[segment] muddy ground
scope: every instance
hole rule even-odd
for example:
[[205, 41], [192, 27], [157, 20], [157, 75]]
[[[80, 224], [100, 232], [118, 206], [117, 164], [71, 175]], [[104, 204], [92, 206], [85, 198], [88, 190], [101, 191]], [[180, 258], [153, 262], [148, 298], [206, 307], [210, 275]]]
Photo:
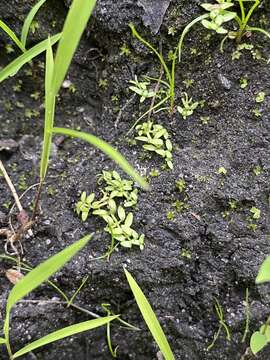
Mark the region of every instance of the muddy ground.
[[[132, 20], [144, 36], [158, 47], [161, 41], [164, 54], [174, 46], [184, 25], [200, 13], [199, 1], [100, 0], [71, 66], [69, 78], [77, 91], [61, 90], [56, 112], [56, 125], [82, 129], [99, 136], [119, 149], [141, 174], [149, 177], [151, 191], [139, 191], [139, 201], [135, 212], [135, 229], [145, 234], [145, 250], [119, 248], [108, 260], [92, 260], [105, 253], [111, 241], [102, 228], [103, 222], [92, 216], [83, 224], [73, 210], [82, 190], [98, 193], [97, 175], [105, 169], [116, 169], [124, 176], [114, 163], [99, 151], [80, 141], [55, 137], [52, 158], [42, 198], [42, 213], [33, 230], [34, 236], [23, 241], [25, 262], [36, 265], [88, 233], [95, 232], [94, 237], [85, 249], [52, 278], [69, 296], [76, 290], [85, 275], [89, 275], [89, 280], [76, 299], [76, 305], [103, 316], [101, 303], [110, 303], [114, 313], [120, 313], [125, 320], [141, 328], [141, 332], [131, 332], [116, 325], [112, 329], [112, 342], [118, 349], [118, 359], [157, 359], [158, 349], [147, 331], [123, 274], [123, 264], [132, 273], [155, 309], [177, 359], [240, 360], [248, 347], [250, 335], [265, 321], [269, 313], [270, 286], [255, 286], [255, 278], [260, 264], [269, 253], [270, 133], [269, 111], [270, 77], [268, 60], [270, 56], [270, 42], [260, 35], [253, 35], [246, 40], [255, 46], [257, 56], [245, 50], [239, 60], [231, 60], [236, 44], [228, 42], [222, 55], [219, 50], [220, 37], [196, 26], [186, 39], [182, 64], [177, 67], [176, 104], [181, 103], [181, 94], [185, 91], [197, 101], [204, 101], [204, 106], [184, 121], [176, 111], [171, 117], [165, 110], [153, 116], [154, 121], [167, 128], [173, 143], [173, 170], [163, 169], [163, 162], [157, 155], [147, 156], [139, 144], [133, 144], [134, 133], [126, 134], [140, 114], [149, 107], [149, 100], [142, 104], [128, 90], [129, 80], [147, 74], [158, 77], [160, 66], [151, 53], [130, 35], [128, 24]], [[43, 58], [34, 61], [31, 75], [27, 65], [14, 77], [1, 84], [0, 99], [0, 140], [12, 139], [17, 143], [10, 149], [0, 146], [0, 155], [20, 194], [29, 186], [37, 182], [39, 154], [42, 140], [43, 108]], [[11, 334], [13, 350], [56, 329], [91, 318], [83, 312], [59, 305], [60, 295], [47, 285], [43, 285], [26, 298], [31, 301], [20, 303], [13, 312]], [[110, 359], [104, 328], [72, 337], [38, 350], [22, 359]], [[29, 38], [30, 45], [61, 29], [69, 2], [49, 0], [37, 17], [40, 27]], [[0, 5], [0, 15], [18, 34], [22, 21], [34, 2], [13, 1]], [[223, 330], [211, 351], [206, 350], [219, 326], [214, 307], [215, 297], [220, 302], [231, 333], [231, 341], [227, 341]], [[11, 263], [3, 260], [0, 266], [1, 326], [3, 321], [5, 300], [12, 286], [4, 275]], [[0, 211], [2, 226], [5, 226], [12, 198], [2, 177], [0, 183]], [[263, 4], [254, 21], [269, 29], [269, 6]], [[1, 33], [0, 64], [4, 67], [16, 54], [7, 54], [5, 36]], [[245, 290], [249, 288], [250, 325], [246, 341], [242, 342], [246, 321]], [[34, 194], [33, 189], [25, 195], [22, 202], [30, 210]], [[175, 182], [181, 178], [187, 183], [183, 194], [177, 190]], [[177, 212], [172, 204], [185, 199], [185, 211]], [[260, 219], [251, 221], [251, 207], [261, 210]], [[267, 95], [263, 103], [256, 103], [255, 96], [262, 90]], [[256, 358], [269, 359], [269, 347]], [[248, 86], [242, 90], [239, 81], [244, 77], [248, 79]], [[125, 44], [131, 52], [126, 56], [122, 54], [120, 48]], [[148, 175], [154, 169], [160, 169], [158, 178]], [[252, 111], [258, 106], [262, 116], [256, 117]], [[169, 27], [175, 27], [176, 35], [168, 35]], [[194, 80], [188, 90], [183, 80]], [[168, 220], [167, 213], [174, 210], [174, 218]], [[4, 253], [4, 238], [0, 244], [0, 252]], [[3, 348], [0, 358], [7, 359]], [[117, 114], [124, 107], [120, 120]], [[218, 173], [224, 167], [226, 174]]]

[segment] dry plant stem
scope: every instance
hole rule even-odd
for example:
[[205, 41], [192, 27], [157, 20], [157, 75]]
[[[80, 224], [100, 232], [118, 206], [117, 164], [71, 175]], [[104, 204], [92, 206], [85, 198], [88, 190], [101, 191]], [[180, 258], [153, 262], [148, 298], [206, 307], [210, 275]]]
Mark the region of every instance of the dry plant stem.
[[162, 79], [163, 74], [164, 70], [163, 72], [163, 68], [161, 65], [160, 71], [160, 75], [157, 83], [154, 90], [155, 94], [153, 98], [152, 99], [150, 107], [150, 110], [148, 114], [148, 120], [149, 122], [153, 111], [153, 110], [156, 98], [156, 96], [158, 92], [160, 87], [160, 83]]
[[41, 193], [42, 187], [44, 183], [44, 182], [45, 181], [41, 180], [38, 187], [35, 198], [34, 207], [32, 215], [32, 221], [34, 221], [36, 217], [38, 212], [39, 204]]
[[120, 110], [118, 114], [117, 118], [114, 125], [115, 127], [116, 128], [117, 128], [123, 112], [130, 103], [135, 99], [136, 95], [137, 94], [133, 94], [132, 96], [125, 104]]
[[67, 305], [87, 314], [92, 317], [97, 318], [98, 318], [102, 317], [97, 314], [83, 308], [73, 303], [69, 304], [65, 301], [53, 300], [21, 300], [17, 303], [28, 303], [45, 305], [46, 304], [54, 304]]
[[3, 164], [1, 160], [0, 161], [0, 169], [3, 174], [4, 177], [11, 192], [14, 198], [16, 204], [20, 213], [21, 212], [23, 211], [23, 208], [21, 204], [18, 196], [14, 186]]
[[[39, 183], [37, 183], [32, 185], [27, 189], [20, 195], [19, 200], [21, 200], [30, 190], [39, 185]], [[9, 212], [9, 225], [12, 231], [15, 232], [14, 228], [12, 224], [11, 215], [15, 206], [15, 204], [13, 204]], [[28, 232], [29, 236], [33, 236], [33, 233], [31, 229], [29, 229]]]

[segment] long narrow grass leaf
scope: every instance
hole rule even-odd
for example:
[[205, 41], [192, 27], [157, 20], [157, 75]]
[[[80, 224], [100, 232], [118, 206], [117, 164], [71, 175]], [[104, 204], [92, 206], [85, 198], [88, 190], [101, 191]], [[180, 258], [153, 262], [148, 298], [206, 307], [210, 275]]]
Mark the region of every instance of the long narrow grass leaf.
[[[47, 39], [42, 41], [18, 57], [3, 69], [0, 72], [0, 82], [1, 82], [10, 76], [12, 76], [16, 74], [22, 66], [29, 62], [35, 57], [42, 53], [42, 52], [46, 50], [47, 46]], [[60, 33], [51, 37], [51, 43], [52, 45], [56, 43], [61, 37], [61, 33]]]
[[40, 8], [46, 1], [47, 0], [40, 0], [37, 4], [33, 6], [26, 18], [23, 25], [21, 33], [21, 42], [25, 48], [26, 45], [27, 38], [29, 31], [30, 27], [34, 18], [36, 14]]
[[48, 166], [49, 159], [51, 146], [52, 136], [52, 131], [54, 121], [55, 103], [55, 98], [54, 94], [52, 90], [52, 79], [54, 67], [54, 62], [53, 55], [50, 38], [48, 38], [48, 44], [46, 52], [46, 61], [45, 84], [45, 111], [44, 134], [44, 138], [43, 143], [41, 160], [40, 167], [40, 178], [42, 182], [45, 178]]
[[99, 138], [91, 134], [80, 131], [70, 129], [54, 127], [52, 131], [56, 134], [60, 134], [69, 136], [82, 139], [83, 140], [98, 148], [106, 154], [112, 159], [129, 175], [139, 184], [145, 189], [149, 187], [147, 183], [136, 171], [120, 153], [107, 143]]
[[6, 317], [4, 326], [4, 330], [5, 338], [8, 339], [9, 329], [9, 322], [10, 312], [13, 306], [21, 299], [49, 278], [53, 274], [61, 268], [67, 262], [80, 250], [87, 244], [91, 237], [91, 235], [88, 235], [71, 245], [42, 263], [35, 268], [31, 271], [14, 286], [9, 295], [7, 300], [6, 311]]
[[125, 269], [125, 274], [138, 306], [145, 321], [152, 335], [159, 347], [162, 353], [166, 360], [173, 360], [175, 359], [169, 344], [161, 326], [150, 304], [137, 283], [130, 273]]
[[96, 0], [73, 0], [73, 1], [64, 24], [63, 30], [63, 34], [59, 43], [55, 60], [53, 87], [56, 96], [60, 88], [68, 70], [70, 64], [79, 42], [82, 34], [86, 26], [88, 20], [96, 4]]
[[104, 325], [117, 318], [118, 318], [117, 314], [116, 316], [110, 316], [87, 321], [83, 322], [63, 328], [48, 335], [43, 337], [40, 339], [29, 344], [15, 353], [13, 356], [13, 359], [17, 358], [38, 348], [48, 344], [59, 340], [69, 336], [99, 327]]
[[25, 52], [26, 50], [24, 46], [13, 31], [11, 30], [9, 26], [5, 24], [1, 19], [0, 22], [0, 28], [6, 32], [6, 33], [13, 41], [19, 48], [22, 52]]

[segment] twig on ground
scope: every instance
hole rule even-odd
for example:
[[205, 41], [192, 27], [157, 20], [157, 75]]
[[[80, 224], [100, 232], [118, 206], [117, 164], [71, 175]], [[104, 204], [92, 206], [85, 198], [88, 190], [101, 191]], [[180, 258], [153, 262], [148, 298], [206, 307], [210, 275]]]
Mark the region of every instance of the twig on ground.
[[117, 118], [114, 125], [115, 127], [116, 129], [118, 125], [121, 118], [123, 112], [129, 104], [133, 101], [136, 96], [136, 94], [133, 94], [132, 96], [125, 104], [120, 110], [118, 114]]
[[3, 174], [4, 177], [11, 192], [14, 198], [16, 205], [17, 206], [20, 213], [23, 211], [23, 208], [21, 204], [18, 196], [14, 186], [3, 164], [1, 160], [0, 161], [0, 169]]

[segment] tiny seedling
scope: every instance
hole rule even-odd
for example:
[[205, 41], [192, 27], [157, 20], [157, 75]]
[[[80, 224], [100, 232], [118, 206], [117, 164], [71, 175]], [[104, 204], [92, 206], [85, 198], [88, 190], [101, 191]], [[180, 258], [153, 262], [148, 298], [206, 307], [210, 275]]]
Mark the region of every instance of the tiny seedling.
[[[225, 36], [221, 42], [221, 51], [223, 51], [223, 47], [225, 40], [229, 39], [236, 40], [237, 43], [240, 43], [244, 35], [251, 32], [259, 32], [270, 38], [270, 33], [259, 27], [248, 26], [248, 24], [254, 13], [262, 1], [260, 0], [238, 0], [240, 11], [240, 15], [231, 9], [235, 6], [235, 3], [230, 0], [216, 0], [216, 3], [204, 3], [200, 5], [208, 12], [196, 18], [187, 25], [183, 31], [178, 44], [179, 56], [179, 61], [181, 61], [181, 57], [184, 39], [186, 35], [195, 24], [200, 23], [209, 30]], [[224, 25], [228, 23], [229, 25], [232, 21], [236, 22], [238, 29], [236, 30], [228, 30]]]
[[180, 178], [180, 179], [176, 181], [175, 185], [177, 189], [180, 193], [184, 192], [186, 189], [186, 182], [184, 178]]
[[218, 299], [215, 298], [215, 302], [214, 306], [219, 322], [219, 327], [216, 333], [215, 334], [212, 342], [207, 348], [208, 351], [212, 349], [220, 335], [222, 329], [224, 329], [226, 336], [227, 341], [231, 341], [231, 335], [230, 330], [228, 326], [225, 321], [224, 317], [224, 313], [222, 308], [218, 300]]
[[250, 210], [251, 215], [252, 213], [252, 218], [255, 220], [259, 220], [261, 215], [261, 210], [253, 206]]
[[240, 78], [239, 83], [240, 83], [240, 87], [241, 89], [245, 89], [248, 85], [248, 79], [244, 77], [242, 78]]
[[135, 139], [144, 143], [143, 147], [145, 150], [154, 152], [164, 158], [165, 162], [170, 169], [174, 168], [173, 167], [172, 158], [172, 149], [173, 149], [171, 141], [169, 139], [169, 135], [166, 129], [162, 125], [156, 124], [152, 124], [154, 123], [150, 121], [136, 126], [136, 128], [138, 135]]
[[182, 116], [185, 121], [187, 118], [187, 117], [191, 116], [199, 105], [199, 102], [193, 102], [192, 96], [190, 99], [187, 93], [186, 92], [182, 95], [184, 95], [181, 100], [182, 102], [182, 106], [177, 106], [177, 110]]
[[218, 174], [226, 176], [224, 175], [227, 175], [227, 171], [226, 168], [222, 167], [220, 167], [217, 172]]
[[134, 80], [130, 80], [130, 82], [132, 85], [133, 86], [129, 86], [129, 89], [134, 92], [140, 96], [140, 103], [144, 102], [146, 98], [152, 98], [156, 95], [155, 91], [147, 89], [149, 88], [150, 82], [148, 81], [138, 81], [136, 74]]
[[256, 103], [263, 103], [265, 99], [266, 94], [264, 94], [266, 93], [262, 91], [258, 93], [255, 98]]
[[166, 103], [166, 101], [170, 99], [170, 112], [173, 112], [174, 107], [175, 91], [175, 71], [177, 55], [178, 49], [177, 48], [172, 52], [170, 53], [171, 67], [168, 66], [161, 52], [160, 52], [140, 35], [137, 31], [134, 25], [131, 22], [129, 25], [131, 29], [133, 37], [134, 36], [151, 51], [155, 54], [159, 61], [161, 65], [166, 77], [166, 82], [161, 79], [152, 79], [166, 86], [169, 90], [169, 94], [166, 93], [165, 97], [155, 105], [148, 110], [144, 115], [147, 115], [151, 111], [155, 109], [159, 109], [162, 104]]

